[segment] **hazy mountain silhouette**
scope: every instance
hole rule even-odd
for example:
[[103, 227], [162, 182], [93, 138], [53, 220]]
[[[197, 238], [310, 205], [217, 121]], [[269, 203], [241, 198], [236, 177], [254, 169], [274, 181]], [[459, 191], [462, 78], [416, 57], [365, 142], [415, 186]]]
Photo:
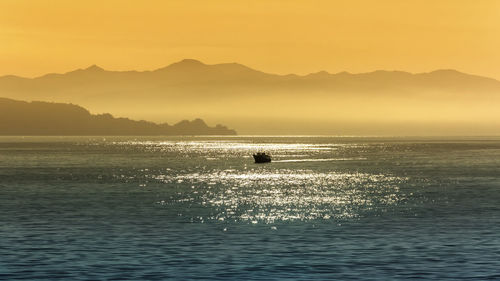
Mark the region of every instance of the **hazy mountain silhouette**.
[[115, 118], [109, 114], [103, 114], [95, 115], [91, 114], [85, 109], [79, 106], [71, 104], [40, 102], [28, 102], [20, 101], [4, 98], [0, 98], [0, 135], [233, 135], [237, 133], [221, 125], [214, 127], [209, 127], [202, 119], [196, 119], [192, 121], [184, 120], [172, 126], [165, 124], [156, 124], [152, 122], [142, 121], [136, 121], [125, 118]]
[[338, 133], [363, 133], [362, 125], [358, 131], [349, 131], [353, 126], [339, 127], [335, 124], [400, 124], [406, 122], [437, 124], [441, 122], [458, 124], [462, 122], [481, 123], [499, 120], [500, 114], [496, 108], [500, 103], [500, 82], [494, 79], [462, 73], [455, 70], [437, 70], [432, 72], [414, 74], [401, 71], [378, 71], [356, 74], [344, 72], [333, 74], [323, 71], [306, 75], [279, 75], [264, 73], [236, 63], [208, 65], [196, 60], [187, 59], [153, 71], [107, 71], [95, 65], [63, 74], [49, 74], [32, 79], [13, 76], [0, 77], [0, 96], [26, 100], [40, 100], [77, 103], [95, 112], [109, 112], [116, 115], [156, 121], [175, 120], [180, 116], [192, 118], [199, 116], [212, 122], [222, 122], [247, 133]]

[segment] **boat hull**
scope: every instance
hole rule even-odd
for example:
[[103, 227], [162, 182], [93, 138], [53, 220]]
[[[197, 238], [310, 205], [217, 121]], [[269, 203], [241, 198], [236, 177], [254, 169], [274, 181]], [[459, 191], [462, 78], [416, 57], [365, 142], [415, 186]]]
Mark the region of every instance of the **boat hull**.
[[267, 163], [271, 162], [271, 157], [268, 155], [254, 155], [256, 154], [253, 155], [255, 162], [256, 163]]

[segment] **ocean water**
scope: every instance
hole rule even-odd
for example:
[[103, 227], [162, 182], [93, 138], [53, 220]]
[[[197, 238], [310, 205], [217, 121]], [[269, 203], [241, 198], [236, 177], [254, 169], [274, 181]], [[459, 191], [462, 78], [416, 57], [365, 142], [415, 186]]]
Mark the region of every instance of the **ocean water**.
[[[73, 280], [212, 280], [323, 280], [328, 279], [351, 280], [500, 280], [500, 138], [427, 138], [243, 137], [0, 137], [0, 279]], [[251, 154], [258, 151], [270, 152], [274, 162], [267, 164], [254, 164]]]

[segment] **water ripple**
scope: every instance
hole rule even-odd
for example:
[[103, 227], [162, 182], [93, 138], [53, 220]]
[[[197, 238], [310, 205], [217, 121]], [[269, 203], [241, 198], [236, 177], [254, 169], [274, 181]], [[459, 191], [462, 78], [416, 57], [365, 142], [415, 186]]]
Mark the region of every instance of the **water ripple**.
[[398, 185], [407, 179], [393, 176], [361, 173], [321, 173], [308, 170], [296, 170], [284, 169], [269, 171], [253, 169], [246, 171], [228, 170], [205, 173], [192, 173], [177, 175], [160, 174], [154, 175], [149, 175], [149, 179], [169, 184], [173, 183], [191, 185], [191, 193], [186, 193], [182, 200], [188, 200], [216, 208], [217, 212], [208, 219], [225, 220], [244, 220], [252, 222], [264, 222], [268, 223], [276, 221], [323, 219], [335, 218], [339, 219], [352, 218], [362, 215], [362, 212], [375, 207], [386, 206], [398, 203], [404, 199], [404, 195], [400, 194]]

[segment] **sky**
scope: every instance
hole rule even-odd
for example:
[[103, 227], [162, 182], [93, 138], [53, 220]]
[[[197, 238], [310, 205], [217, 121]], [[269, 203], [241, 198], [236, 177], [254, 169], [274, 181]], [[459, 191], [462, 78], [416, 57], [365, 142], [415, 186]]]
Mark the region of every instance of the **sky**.
[[0, 75], [10, 74], [31, 77], [53, 72], [61, 73], [95, 64], [109, 70], [152, 70], [186, 58], [194, 58], [210, 64], [230, 62], [238, 62], [266, 72], [282, 74], [294, 73], [304, 74], [325, 70], [332, 73], [346, 71], [354, 73], [367, 72], [379, 69], [424, 72], [440, 69], [456, 69], [461, 71], [500, 79], [500, 0], [432, 0], [323, 1], [299, 0], [251, 0], [247, 1], [229, 0], [202, 1], [104, 0], [67, 1], [63, 0], [0, 0]]

